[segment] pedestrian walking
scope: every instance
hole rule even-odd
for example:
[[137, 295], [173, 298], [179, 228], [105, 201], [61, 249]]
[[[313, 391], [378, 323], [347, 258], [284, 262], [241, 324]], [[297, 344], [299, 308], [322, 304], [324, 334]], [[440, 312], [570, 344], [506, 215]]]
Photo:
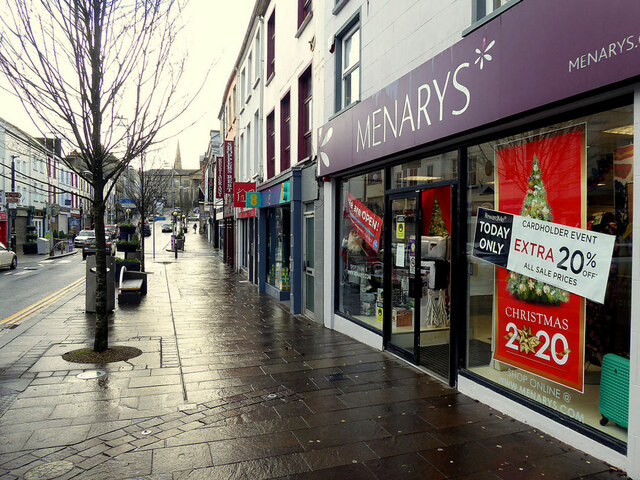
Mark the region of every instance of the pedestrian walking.
[[194, 233], [195, 235], [197, 228], [197, 223], [194, 223], [193, 227]]

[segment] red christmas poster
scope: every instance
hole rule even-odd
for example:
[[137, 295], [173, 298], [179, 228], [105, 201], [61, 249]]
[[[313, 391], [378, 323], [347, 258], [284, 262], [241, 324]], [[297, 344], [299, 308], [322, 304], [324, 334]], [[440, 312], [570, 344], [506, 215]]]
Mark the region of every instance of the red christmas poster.
[[[498, 268], [496, 272], [494, 324], [495, 351], [494, 359], [579, 391], [583, 392], [584, 362], [584, 331], [585, 327], [584, 300], [580, 297], [548, 284], [540, 279]], [[495, 156], [497, 170], [496, 187], [496, 210], [578, 228], [585, 228], [585, 133], [584, 124], [497, 146]]]

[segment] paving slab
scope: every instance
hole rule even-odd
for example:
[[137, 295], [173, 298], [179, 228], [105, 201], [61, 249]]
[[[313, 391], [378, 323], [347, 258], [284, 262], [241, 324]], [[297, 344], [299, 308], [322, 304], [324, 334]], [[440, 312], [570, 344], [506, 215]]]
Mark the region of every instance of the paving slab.
[[[465, 479], [469, 480], [547, 478], [556, 480], [625, 478], [605, 464], [467, 397], [384, 352], [379, 352], [301, 316], [292, 316], [277, 301], [265, 295], [223, 263], [215, 250], [200, 235], [188, 235], [185, 252], [176, 260], [171, 252], [157, 251], [155, 260], [147, 255], [148, 293], [138, 306], [117, 307], [110, 317], [109, 344], [140, 347], [144, 354], [127, 361], [101, 365], [67, 363], [60, 356], [67, 351], [93, 344], [93, 317], [84, 313], [84, 291], [82, 286], [27, 318], [17, 330], [0, 330], [0, 478], [34, 478], [42, 472], [61, 472], [61, 479], [291, 479]], [[86, 380], [76, 376], [86, 370], [104, 370], [105, 376]]]

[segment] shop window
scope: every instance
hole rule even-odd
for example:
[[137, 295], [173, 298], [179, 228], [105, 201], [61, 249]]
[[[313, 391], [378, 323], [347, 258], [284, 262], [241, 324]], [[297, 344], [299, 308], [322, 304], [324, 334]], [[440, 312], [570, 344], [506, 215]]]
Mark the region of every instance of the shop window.
[[267, 283], [282, 291], [290, 291], [290, 273], [289, 268], [290, 246], [290, 209], [287, 207], [272, 208], [267, 210], [267, 277], [266, 279]]
[[445, 180], [451, 180], [457, 178], [457, 152], [453, 151], [442, 154], [415, 160], [392, 167], [392, 188], [400, 188], [420, 185], [421, 184], [437, 182]]
[[290, 166], [290, 152], [291, 148], [290, 133], [290, 96], [289, 91], [283, 98], [281, 102], [280, 111], [281, 118], [280, 125], [280, 172], [287, 170]]
[[298, 85], [299, 95], [299, 119], [298, 123], [299, 127], [298, 160], [301, 161], [311, 156], [312, 152], [312, 86], [311, 67], [309, 67], [302, 75], [299, 79]]
[[[342, 215], [341, 213], [338, 279], [338, 299], [337, 310], [349, 317], [376, 330], [382, 331], [382, 317], [381, 312], [383, 281], [383, 255], [381, 247], [383, 243], [384, 193], [384, 173], [382, 169], [351, 178], [342, 182], [341, 189]], [[364, 211], [371, 220], [366, 228], [358, 218]]]
[[336, 36], [337, 51], [336, 56], [336, 112], [343, 109], [360, 99], [360, 31], [359, 18], [355, 17], [342, 32]]
[[[609, 271], [598, 293], [604, 292], [604, 302], [600, 303], [566, 291], [545, 280], [561, 270], [534, 271], [528, 276], [483, 262], [468, 254], [468, 338], [466, 364], [468, 370], [520, 396], [566, 416], [579, 429], [581, 424], [600, 431], [618, 441], [628, 441], [625, 421], [629, 379], [624, 372], [629, 363], [630, 346], [633, 170], [633, 107], [626, 106], [468, 148], [468, 223], [467, 253], [472, 251], [479, 207], [496, 210], [581, 229], [587, 235], [593, 231], [614, 236], [613, 259], [588, 247], [576, 253], [579, 243], [573, 240], [566, 245], [574, 252], [570, 259], [573, 272], [605, 262]], [[600, 412], [612, 399], [620, 408], [617, 417], [602, 426]]]
[[267, 81], [275, 72], [275, 10], [270, 17], [267, 24]]
[[267, 178], [272, 178], [275, 174], [275, 109], [267, 117], [266, 128], [267, 132]]

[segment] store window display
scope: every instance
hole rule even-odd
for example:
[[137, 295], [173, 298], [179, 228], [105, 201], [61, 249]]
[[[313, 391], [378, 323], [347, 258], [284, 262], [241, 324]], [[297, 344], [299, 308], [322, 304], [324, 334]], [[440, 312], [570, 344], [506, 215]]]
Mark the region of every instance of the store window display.
[[282, 291], [289, 291], [291, 287], [290, 280], [289, 262], [290, 256], [290, 209], [287, 207], [277, 207], [268, 210], [267, 229], [267, 283]]
[[[611, 413], [607, 404], [628, 405], [628, 370], [631, 300], [631, 262], [633, 142], [633, 106], [624, 106], [468, 148], [468, 253], [469, 279], [467, 369], [534, 402], [561, 413], [576, 422], [599, 430], [616, 441], [627, 442], [626, 411]], [[556, 287], [537, 276], [512, 272], [477, 259], [471, 253], [479, 207], [581, 229], [587, 236], [590, 231], [610, 235], [615, 241], [603, 302], [599, 303]], [[586, 261], [601, 262], [608, 259], [586, 253]]]
[[340, 226], [340, 243], [338, 302], [338, 311], [358, 322], [380, 331], [382, 330], [382, 315], [377, 314], [382, 305], [383, 273], [382, 231], [384, 212], [384, 182], [383, 171], [376, 171], [342, 181], [342, 222]]

